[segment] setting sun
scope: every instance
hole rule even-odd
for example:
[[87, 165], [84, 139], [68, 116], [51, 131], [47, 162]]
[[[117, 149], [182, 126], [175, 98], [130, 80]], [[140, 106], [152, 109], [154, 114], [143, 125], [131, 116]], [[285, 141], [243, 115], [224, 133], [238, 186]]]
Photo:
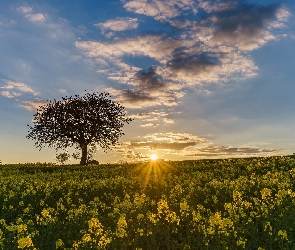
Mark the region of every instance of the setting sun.
[[156, 154], [152, 154], [150, 157], [150, 159], [154, 161], [158, 159], [156, 158], [158, 158]]

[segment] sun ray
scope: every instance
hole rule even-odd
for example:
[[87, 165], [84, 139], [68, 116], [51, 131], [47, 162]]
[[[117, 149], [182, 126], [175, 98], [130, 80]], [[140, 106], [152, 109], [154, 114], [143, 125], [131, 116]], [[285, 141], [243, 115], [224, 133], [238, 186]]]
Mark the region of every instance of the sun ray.
[[[149, 190], [148, 192], [156, 192], [152, 194], [156, 196], [157, 196], [161, 188], [162, 178], [165, 173], [169, 173], [169, 172], [173, 173], [176, 169], [169, 164], [168, 162], [156, 160], [150, 160], [150, 161], [139, 164], [134, 168], [134, 174], [138, 175], [140, 179], [141, 184], [142, 188], [142, 192], [145, 193]], [[148, 189], [152, 188], [152, 190]]]

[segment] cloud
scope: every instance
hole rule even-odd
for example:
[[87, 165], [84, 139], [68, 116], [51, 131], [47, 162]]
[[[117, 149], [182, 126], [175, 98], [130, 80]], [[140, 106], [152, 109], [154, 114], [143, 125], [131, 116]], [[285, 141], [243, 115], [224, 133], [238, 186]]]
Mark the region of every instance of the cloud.
[[132, 118], [136, 120], [138, 119], [146, 121], [159, 121], [159, 119], [164, 118], [169, 114], [163, 111], [156, 110], [151, 112], [145, 113], [135, 113], [128, 116], [128, 117]]
[[205, 138], [198, 137], [188, 133], [176, 133], [170, 132], [168, 133], [158, 133], [148, 134], [144, 136], [142, 140], [129, 141], [123, 142], [115, 147], [114, 150], [122, 154], [122, 156], [129, 160], [146, 160], [150, 158], [150, 153], [155, 151], [161, 155], [165, 157], [174, 154], [179, 154], [187, 148], [199, 146], [207, 142]]
[[271, 40], [275, 39], [274, 35], [270, 31], [268, 26], [272, 20], [276, 18], [276, 14], [277, 8], [274, 6], [259, 6], [247, 4], [241, 4], [235, 11], [234, 13], [228, 12], [217, 13], [215, 19], [212, 19], [212, 24], [214, 25], [214, 29], [212, 38], [209, 44], [216, 45], [224, 45], [224, 44], [236, 47], [241, 50], [251, 50], [256, 49]]
[[230, 1], [232, 0], [226, 1], [218, 1], [214, 0], [206, 1], [200, 0], [199, 7], [201, 8], [208, 13], [214, 12], [218, 12], [227, 10], [236, 8], [237, 4], [237, 2], [235, 1]]
[[151, 0], [153, 1], [145, 0], [132, 0], [128, 1], [124, 4], [124, 8], [128, 11], [153, 17], [157, 20], [165, 21], [166, 20], [180, 15], [184, 11], [189, 11], [195, 14], [197, 13], [197, 2], [193, 0], [169, 0], [165, 1], [159, 0]]
[[16, 9], [19, 11], [20, 11], [20, 12], [25, 14], [30, 13], [33, 11], [33, 8], [29, 6], [22, 6]]
[[13, 92], [7, 91], [2, 91], [0, 92], [2, 96], [9, 98], [11, 98], [16, 97], [21, 95], [22, 94], [18, 93], [11, 91]]
[[209, 81], [213, 80], [208, 76], [215, 73], [219, 70], [215, 68], [221, 68], [221, 63], [217, 57], [212, 57], [203, 53], [192, 55], [184, 53], [174, 53], [173, 57], [174, 58], [167, 63], [167, 71], [173, 75], [169, 78], [175, 78], [180, 79], [187, 82], [189, 81], [193, 81], [197, 80], [201, 83], [210, 79]]
[[151, 67], [146, 71], [142, 70], [136, 73], [130, 83], [136, 88], [131, 89], [119, 90], [111, 88], [105, 89], [110, 93], [115, 96], [117, 101], [123, 102], [126, 107], [133, 108], [139, 108], [153, 106], [162, 105], [169, 106], [173, 106], [177, 104], [177, 98], [183, 97], [184, 93], [180, 91], [183, 87], [179, 84], [177, 84], [170, 82], [164, 82], [161, 77], [157, 72], [157, 67]]
[[134, 160], [135, 159], [136, 161], [141, 160], [146, 160], [150, 158], [150, 155], [144, 154], [140, 152], [136, 152], [131, 150], [127, 150], [127, 151], [123, 153], [123, 157], [126, 159], [130, 160]]
[[189, 133], [176, 133], [170, 132], [168, 133], [154, 133], [143, 136], [141, 140], [137, 140], [122, 142], [115, 150], [124, 156], [128, 154], [131, 158], [135, 159], [137, 154], [146, 155], [144, 156], [150, 155], [151, 152], [155, 152], [163, 158], [168, 159], [172, 159], [177, 155], [178, 159], [184, 159], [196, 157], [196, 159], [201, 158], [243, 157], [258, 156], [265, 156], [278, 155], [280, 151], [268, 148], [262, 148], [252, 145], [246, 145], [235, 147], [215, 145], [206, 138], [197, 136]]
[[[261, 6], [234, 1], [199, 1], [199, 8], [196, 1], [187, 0], [183, 1], [178, 0], [162, 1], [133, 0], [125, 2], [124, 6], [128, 11], [149, 16], [164, 22], [166, 26], [173, 27], [173, 31], [158, 35], [146, 35], [123, 39], [118, 37], [111, 42], [87, 41], [75, 42], [76, 47], [83, 51], [87, 57], [91, 58], [95, 61], [103, 61], [104, 63], [98, 65], [98, 72], [107, 74], [108, 78], [126, 86], [124, 89], [121, 85], [108, 89], [119, 100], [125, 103], [126, 107], [137, 108], [144, 108], [154, 106], [174, 106], [180, 103], [180, 98], [184, 96], [184, 89], [213, 83], [224, 83], [230, 80], [239, 80], [257, 76], [259, 69], [251, 58], [249, 52], [262, 46], [269, 42], [279, 38], [273, 33], [274, 28], [282, 27], [291, 15], [286, 7], [273, 5]], [[134, 58], [138, 57], [152, 59], [155, 63], [147, 69], [143, 69], [135, 62], [126, 60], [129, 56]], [[198, 8], [204, 9], [205, 14], [198, 16]], [[190, 20], [185, 16], [189, 13], [197, 17]], [[117, 27], [115, 26], [111, 20], [108, 27]]]
[[283, 5], [275, 11], [275, 15], [279, 23], [280, 22], [287, 22], [291, 16], [291, 13], [290, 13], [285, 5]]
[[[31, 94], [35, 97], [38, 93], [36, 92], [30, 87], [27, 84], [10, 80], [2, 80], [6, 83], [4, 86], [0, 87], [0, 89], [5, 89], [2, 91], [0, 91], [0, 94], [5, 97], [9, 98], [13, 98], [18, 102], [20, 106], [30, 111], [36, 111], [37, 108], [41, 105], [45, 104], [46, 102], [36, 99], [33, 101], [23, 101], [19, 98], [25, 94]], [[27, 99], [27, 96], [23, 97]]]
[[29, 21], [36, 23], [37, 22], [44, 22], [46, 18], [45, 17], [42, 13], [39, 13], [35, 14], [27, 14], [26, 17]]
[[48, 103], [45, 101], [41, 101], [43, 100], [35, 99], [37, 100], [29, 101], [25, 101], [21, 102], [21, 106], [26, 109], [33, 112], [36, 112], [39, 107], [44, 105]]
[[237, 157], [250, 156], [258, 156], [275, 155], [279, 153], [277, 150], [273, 149], [264, 148], [260, 148], [253, 146], [230, 147], [221, 146], [210, 145], [203, 148], [198, 149], [197, 152], [195, 152], [191, 154], [187, 154], [187, 156], [209, 157], [223, 157], [221, 156], [229, 157], [233, 156]]
[[173, 124], [176, 122], [172, 119], [166, 118], [164, 118], [164, 123], [167, 124]]
[[174, 122], [174, 120], [170, 118], [166, 117], [173, 113], [173, 112], [169, 110], [169, 113], [167, 112], [156, 110], [151, 112], [145, 113], [139, 113], [129, 114], [128, 117], [132, 118], [136, 121], [138, 121], [141, 123], [143, 123], [139, 126], [148, 128], [151, 127], [156, 127], [164, 125], [173, 124]]
[[46, 20], [45, 16], [41, 13], [32, 13], [33, 11], [33, 7], [27, 6], [22, 6], [16, 9], [18, 10], [18, 11], [24, 14], [26, 18], [30, 21], [35, 23], [38, 22], [44, 22]]
[[76, 47], [82, 50], [88, 57], [93, 58], [102, 58], [106, 59], [110, 61], [121, 58], [126, 55], [140, 56], [144, 55], [157, 60], [161, 62], [166, 63], [167, 55], [171, 54], [177, 48], [184, 44], [187, 46], [191, 46], [195, 43], [192, 41], [183, 41], [181, 42], [177, 40], [167, 39], [166, 40], [164, 36], [149, 35], [145, 36], [140, 36], [116, 41], [112, 43], [105, 42], [91, 41], [83, 41], [75, 43]]
[[165, 150], [172, 150], [176, 151], [183, 150], [186, 148], [195, 146], [207, 142], [206, 138], [202, 138], [186, 133], [176, 133], [170, 132], [168, 133], [159, 133], [149, 134], [145, 136], [144, 135], [144, 140], [140, 141], [134, 141], [130, 142], [129, 148], [131, 148], [138, 149], [143, 148], [151, 150], [158, 150], [156, 149]]
[[156, 126], [152, 123], [149, 123], [140, 125], [142, 127], [154, 127]]
[[66, 94], [68, 92], [64, 89], [60, 89], [57, 91], [63, 94]]
[[104, 32], [109, 30], [114, 31], [123, 31], [137, 29], [139, 24], [138, 23], [138, 19], [136, 18], [117, 18], [115, 19], [110, 19], [103, 23], [98, 23], [94, 25], [98, 27]]
[[136, 90], [132, 89], [120, 90], [113, 88], [106, 88], [105, 90], [115, 97], [115, 100], [119, 102], [124, 103], [124, 106], [128, 108], [140, 108], [152, 106], [156, 105], [160, 105], [161, 103], [154, 98], [146, 94]]
[[0, 89], [4, 89], [5, 90], [1, 91], [1, 95], [5, 96], [6, 97], [11, 98], [20, 96], [24, 93], [31, 93], [35, 95], [38, 93], [36, 92], [26, 84], [21, 82], [18, 82], [10, 80], [2, 80], [7, 83], [4, 86], [0, 87]]

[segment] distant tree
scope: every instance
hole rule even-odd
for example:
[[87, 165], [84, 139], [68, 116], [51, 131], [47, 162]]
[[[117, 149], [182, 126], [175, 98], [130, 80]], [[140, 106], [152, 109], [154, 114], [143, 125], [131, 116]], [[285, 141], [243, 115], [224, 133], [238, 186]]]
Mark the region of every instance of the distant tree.
[[73, 146], [81, 149], [81, 154], [80, 165], [87, 165], [88, 145], [99, 145], [105, 151], [118, 142], [119, 138], [123, 135], [122, 128], [125, 123], [129, 123], [133, 119], [125, 117], [124, 107], [108, 98], [111, 96], [107, 93], [87, 93], [83, 96], [76, 95], [73, 97], [64, 97], [60, 100], [49, 101], [46, 105], [40, 107], [34, 115], [33, 126], [28, 125], [29, 129], [27, 138], [35, 141], [35, 146], [40, 149], [45, 145], [55, 148], [57, 150]]

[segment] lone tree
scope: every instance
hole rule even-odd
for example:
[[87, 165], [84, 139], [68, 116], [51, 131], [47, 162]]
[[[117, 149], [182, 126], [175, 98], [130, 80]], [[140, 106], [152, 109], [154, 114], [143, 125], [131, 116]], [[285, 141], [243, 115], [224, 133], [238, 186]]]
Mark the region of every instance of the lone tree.
[[29, 139], [35, 140], [35, 146], [40, 149], [45, 145], [57, 149], [64, 149], [70, 146], [80, 148], [82, 152], [80, 165], [87, 165], [87, 155], [88, 145], [92, 145], [97, 144], [105, 151], [118, 142], [119, 138], [123, 135], [122, 128], [125, 123], [129, 123], [133, 119], [125, 117], [124, 107], [117, 103], [109, 99], [110, 95], [107, 93], [94, 93], [87, 93], [83, 96], [76, 95], [73, 97], [64, 97], [60, 100], [49, 101], [46, 105], [40, 107], [34, 115], [33, 126], [28, 125], [29, 129], [27, 137]]

